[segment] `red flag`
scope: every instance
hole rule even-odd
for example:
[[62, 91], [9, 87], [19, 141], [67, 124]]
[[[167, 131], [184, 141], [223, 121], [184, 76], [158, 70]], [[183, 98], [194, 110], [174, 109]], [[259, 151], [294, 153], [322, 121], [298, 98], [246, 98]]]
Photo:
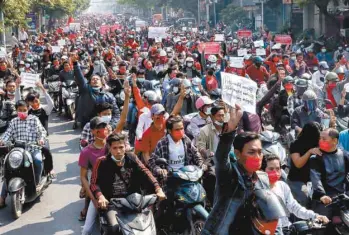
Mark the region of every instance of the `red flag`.
[[70, 16], [68, 19], [68, 27], [69, 25], [69, 24], [74, 22], [74, 18]]

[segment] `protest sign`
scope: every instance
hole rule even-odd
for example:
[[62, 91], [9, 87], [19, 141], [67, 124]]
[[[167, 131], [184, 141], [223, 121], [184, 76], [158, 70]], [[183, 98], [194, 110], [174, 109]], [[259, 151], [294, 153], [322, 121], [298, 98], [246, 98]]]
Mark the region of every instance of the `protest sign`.
[[187, 27], [182, 27], [182, 31], [186, 31], [187, 29]]
[[0, 47], [0, 58], [6, 58], [7, 57], [6, 48], [4, 47]]
[[66, 45], [66, 41], [63, 39], [59, 40], [57, 42], [58, 47], [59, 46], [65, 46]]
[[61, 47], [59, 46], [52, 46], [52, 53], [59, 53], [61, 51]]
[[222, 97], [223, 101], [231, 106], [235, 106], [237, 103], [242, 109], [244, 111], [255, 114], [256, 112], [256, 101], [257, 83], [250, 79], [232, 74], [228, 73], [221, 72], [222, 82]]
[[112, 32], [116, 32], [114, 31], [120, 29], [121, 30], [122, 29], [122, 25], [118, 24], [113, 24], [115, 25], [110, 26], [110, 31]]
[[252, 37], [252, 31], [250, 30], [238, 30], [237, 32], [237, 36], [240, 38], [248, 38]]
[[257, 48], [256, 51], [256, 55], [259, 56], [265, 56], [266, 54], [266, 50], [263, 48]]
[[264, 41], [262, 40], [258, 40], [260, 41], [255, 41], [254, 43], [254, 47], [259, 48], [260, 47], [264, 47]]
[[287, 45], [291, 45], [292, 43], [292, 39], [290, 35], [275, 35], [275, 43], [285, 44]]
[[225, 40], [224, 35], [225, 34], [215, 34], [215, 41], [218, 42], [223, 42]]
[[242, 57], [230, 57], [229, 59], [230, 63], [230, 67], [237, 68], [243, 68], [244, 66], [244, 58]]
[[72, 31], [76, 32], [79, 31], [81, 26], [80, 23], [70, 23], [69, 26], [69, 30]]
[[99, 29], [100, 33], [101, 34], [103, 35], [108, 33], [110, 29], [109, 25], [102, 25], [102, 27], [101, 25]]
[[38, 82], [40, 78], [40, 75], [39, 74], [35, 74], [22, 72], [20, 75], [22, 84], [23, 85], [26, 87], [36, 87], [36, 82]]
[[201, 54], [204, 50], [204, 54], [208, 55], [215, 54], [219, 54], [220, 50], [220, 44], [217, 42], [207, 42], [205, 43], [200, 43], [198, 47], [198, 50]]
[[167, 36], [167, 32], [166, 34], [167, 28], [168, 27], [149, 27], [148, 32], [148, 38], [166, 38]]
[[236, 52], [238, 52], [238, 55], [239, 57], [247, 55], [248, 52], [247, 49], [240, 49]]
[[67, 26], [63, 28], [63, 32], [65, 33], [69, 33], [69, 29], [70, 31], [69, 26]]
[[199, 32], [198, 31], [198, 28], [192, 28], [192, 32], [195, 33]]

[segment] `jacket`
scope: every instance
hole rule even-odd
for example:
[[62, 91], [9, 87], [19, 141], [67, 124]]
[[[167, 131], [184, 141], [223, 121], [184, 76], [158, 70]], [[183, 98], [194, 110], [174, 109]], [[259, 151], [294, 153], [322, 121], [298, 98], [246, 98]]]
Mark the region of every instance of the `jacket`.
[[[345, 85], [348, 83], [349, 83], [349, 76], [346, 76], [345, 80], [341, 81], [337, 83], [335, 88], [333, 88], [332, 93], [333, 96], [337, 105], [340, 103], [341, 98], [341, 94], [343, 90]], [[328, 95], [326, 90], [326, 86], [324, 86], [322, 92], [322, 98], [324, 99], [328, 99]]]
[[110, 93], [102, 91], [98, 92], [99, 93], [94, 92], [92, 88], [88, 83], [86, 79], [83, 75], [79, 65], [75, 61], [74, 66], [74, 75], [77, 84], [79, 88], [80, 97], [79, 98], [79, 104], [77, 108], [78, 120], [80, 122], [84, 125], [88, 122], [94, 117], [95, 113], [95, 105], [98, 103], [106, 102], [111, 104], [113, 108], [112, 111], [112, 118], [110, 124], [114, 129], [120, 118], [120, 112], [117, 105], [115, 97]]
[[310, 122], [317, 122], [321, 124], [321, 119], [324, 117], [328, 117], [328, 115], [324, 113], [319, 109], [318, 108], [313, 112], [309, 114], [305, 110], [303, 105], [298, 107], [294, 110], [294, 111], [291, 118], [291, 127], [293, 130], [297, 126], [301, 128], [303, 128], [305, 124], [309, 123]]
[[245, 217], [250, 217], [249, 211], [244, 210], [249, 198], [255, 189], [270, 189], [268, 175], [263, 172], [258, 172], [252, 176], [255, 181], [254, 186], [248, 188], [248, 185], [252, 185], [252, 179], [246, 176], [243, 172], [242, 168], [236, 163], [231, 163], [229, 155], [235, 134], [235, 132], [225, 133], [221, 135], [217, 150], [215, 156], [216, 160], [215, 164], [216, 180], [216, 185], [215, 198], [216, 202], [206, 222], [201, 235], [212, 235], [245, 234], [243, 235], [253, 234], [251, 221]]
[[[181, 111], [181, 116], [184, 116], [191, 113], [197, 112], [197, 110], [195, 104], [196, 100], [200, 97], [199, 96], [193, 93], [191, 93], [190, 98], [185, 97], [183, 101], [183, 103]], [[167, 97], [166, 106], [166, 110], [170, 113], [172, 112], [175, 106], [178, 101], [180, 94], [170, 93]], [[188, 110], [189, 108], [189, 112]]]
[[205, 126], [200, 129], [200, 133], [197, 139], [196, 144], [197, 147], [200, 153], [201, 153], [202, 150], [208, 150], [211, 152], [215, 152], [215, 136], [217, 132], [217, 131], [213, 123], [211, 123]]

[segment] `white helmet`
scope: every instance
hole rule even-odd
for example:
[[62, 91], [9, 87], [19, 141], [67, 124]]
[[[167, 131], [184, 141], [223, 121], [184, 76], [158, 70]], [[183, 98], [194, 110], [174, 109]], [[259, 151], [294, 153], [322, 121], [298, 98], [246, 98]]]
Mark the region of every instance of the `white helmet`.
[[191, 87], [191, 83], [189, 79], [183, 79], [182, 83], [183, 83], [184, 88], [186, 88]]
[[144, 92], [144, 97], [149, 101], [156, 101], [157, 99], [157, 95], [155, 91], [149, 90]]
[[236, 40], [235, 38], [233, 41], [234, 44], [237, 44], [238, 42], [237, 38]]
[[201, 78], [197, 77], [193, 77], [195, 78], [192, 78], [192, 82], [193, 86], [199, 86], [201, 83]]
[[200, 110], [203, 106], [212, 104], [215, 102], [213, 101], [207, 96], [202, 96], [200, 97], [196, 100], [196, 104], [195, 102], [196, 109]]
[[212, 63], [216, 63], [217, 61], [217, 59], [215, 55], [211, 55], [208, 57], [208, 61]]
[[161, 50], [159, 54], [161, 58], [162, 57], [167, 56], [167, 54], [165, 50]]
[[194, 59], [191, 57], [187, 57], [185, 61], [186, 62], [194, 62]]

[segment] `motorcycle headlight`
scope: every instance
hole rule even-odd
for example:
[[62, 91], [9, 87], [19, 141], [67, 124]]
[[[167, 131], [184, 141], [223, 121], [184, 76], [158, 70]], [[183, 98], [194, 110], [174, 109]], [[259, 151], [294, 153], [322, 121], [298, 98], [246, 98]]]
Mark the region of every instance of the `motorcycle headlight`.
[[12, 169], [16, 169], [21, 165], [23, 160], [23, 156], [20, 152], [16, 151], [15, 151], [11, 153], [8, 159], [9, 159], [9, 164]]

